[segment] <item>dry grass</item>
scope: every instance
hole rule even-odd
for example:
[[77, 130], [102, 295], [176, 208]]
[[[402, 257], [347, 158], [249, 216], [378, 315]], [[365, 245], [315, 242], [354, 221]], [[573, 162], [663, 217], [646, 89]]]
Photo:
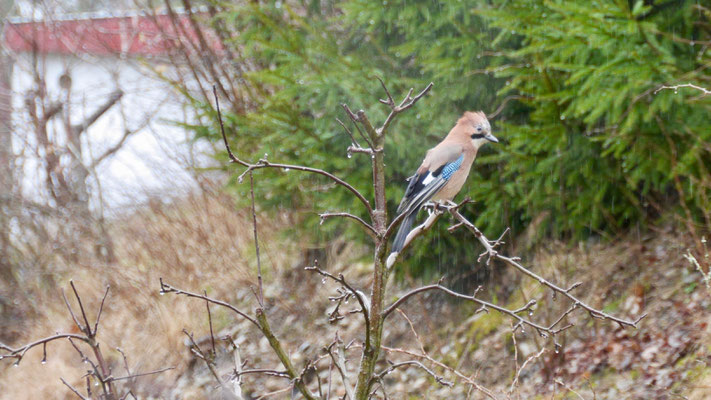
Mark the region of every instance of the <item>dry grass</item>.
[[[211, 295], [235, 301], [254, 280], [250, 263], [251, 232], [245, 228], [245, 216], [235, 212], [230, 198], [218, 196], [193, 196], [173, 204], [152, 203], [149, 207], [121, 220], [111, 232], [115, 240], [118, 263], [106, 265], [87, 256], [74, 263], [53, 264], [47, 268], [59, 287], [47, 291], [41, 279], [33, 280], [34, 286], [24, 286], [25, 300], [33, 304], [35, 316], [23, 331], [16, 343], [74, 329], [58, 288], [68, 289], [68, 279], [73, 279], [94, 316], [105, 285], [112, 286], [100, 327], [99, 339], [113, 366], [116, 376], [125, 375], [120, 356], [114, 349], [119, 346], [128, 356], [132, 372], [148, 371], [168, 366], [177, 366], [176, 370], [139, 382], [147, 393], [162, 394], [187, 366], [191, 359], [183, 343], [182, 329], [203, 330], [205, 324], [203, 303], [174, 298], [166, 298], [159, 295], [159, 278], [198, 290], [207, 289]], [[80, 385], [79, 379], [84, 371], [78, 356], [68, 343], [56, 342], [48, 347], [48, 364], [40, 365], [41, 349], [31, 351], [18, 368], [5, 368], [5, 362], [0, 373], [4, 394], [16, 398], [66, 398], [67, 389], [60, 384], [59, 377]], [[267, 243], [271, 238], [264, 234], [264, 239]], [[265, 233], [270, 230], [265, 222]]]

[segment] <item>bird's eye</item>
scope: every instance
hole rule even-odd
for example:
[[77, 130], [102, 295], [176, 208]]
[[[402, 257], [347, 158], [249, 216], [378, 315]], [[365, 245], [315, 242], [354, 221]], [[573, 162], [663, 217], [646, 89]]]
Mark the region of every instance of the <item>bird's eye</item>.
[[482, 127], [480, 126], [478, 126], [476, 130], [478, 131], [476, 132], [481, 132], [482, 131]]

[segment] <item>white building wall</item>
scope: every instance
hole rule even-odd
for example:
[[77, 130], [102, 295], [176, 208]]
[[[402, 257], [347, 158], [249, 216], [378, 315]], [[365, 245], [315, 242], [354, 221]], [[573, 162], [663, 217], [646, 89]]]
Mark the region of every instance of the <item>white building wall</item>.
[[[79, 123], [99, 107], [118, 89], [124, 92], [122, 99], [92, 125], [84, 135], [85, 164], [119, 142], [125, 130], [137, 130], [116, 153], [98, 166], [96, 179], [90, 179], [93, 194], [99, 193], [96, 189], [100, 188], [107, 210], [116, 211], [143, 201], [151, 197], [170, 198], [195, 186], [190, 167], [204, 166], [210, 163], [209, 146], [204, 143], [197, 145], [190, 142], [189, 132], [173, 123], [193, 120], [192, 115], [183, 105], [181, 99], [165, 82], [155, 77], [148, 67], [136, 60], [109, 57], [46, 55], [39, 61], [40, 73], [44, 74], [50, 98], [59, 98], [61, 92], [59, 84], [60, 76], [67, 71], [72, 79], [71, 112], [70, 117], [73, 124]], [[31, 127], [23, 97], [34, 88], [31, 54], [19, 54], [15, 60], [12, 78], [13, 97], [14, 151], [25, 160], [21, 170], [24, 175], [22, 180], [26, 196], [40, 196], [41, 183], [45, 176], [38, 157], [33, 152], [35, 145], [32, 133], [21, 127]], [[56, 134], [63, 132], [61, 118], [54, 118], [48, 130]], [[167, 70], [168, 66], [153, 64], [155, 68]], [[98, 198], [94, 198], [92, 204], [96, 207]]]

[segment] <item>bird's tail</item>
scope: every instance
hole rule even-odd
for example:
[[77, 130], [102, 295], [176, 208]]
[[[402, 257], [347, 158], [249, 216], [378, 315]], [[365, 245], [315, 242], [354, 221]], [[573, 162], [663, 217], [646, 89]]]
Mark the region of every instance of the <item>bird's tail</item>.
[[391, 253], [399, 253], [404, 246], [406, 238], [410, 231], [417, 214], [419, 208], [412, 211], [405, 217], [400, 226], [397, 234], [395, 238], [391, 249]]

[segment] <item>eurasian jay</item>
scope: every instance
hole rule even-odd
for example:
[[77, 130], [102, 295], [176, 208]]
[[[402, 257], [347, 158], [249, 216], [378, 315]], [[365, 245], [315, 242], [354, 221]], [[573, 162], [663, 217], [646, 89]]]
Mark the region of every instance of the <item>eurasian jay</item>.
[[451, 201], [464, 185], [479, 148], [489, 141], [498, 143], [498, 139], [492, 135], [490, 124], [485, 114], [481, 112], [468, 112], [464, 113], [446, 137], [435, 147], [427, 151], [424, 161], [413, 176], [409, 178], [409, 183], [397, 212], [406, 215], [393, 242], [391, 253], [399, 253], [404, 246], [405, 241], [420, 208], [428, 201], [443, 202]]

